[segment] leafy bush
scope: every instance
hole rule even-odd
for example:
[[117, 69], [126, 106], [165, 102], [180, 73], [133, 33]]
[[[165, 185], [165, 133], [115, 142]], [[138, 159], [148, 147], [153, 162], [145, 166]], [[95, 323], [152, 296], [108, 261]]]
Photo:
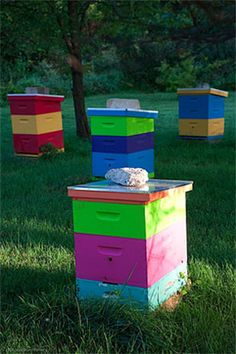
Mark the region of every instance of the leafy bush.
[[19, 79], [13, 79], [6, 83], [2, 83], [1, 87], [1, 93], [0, 100], [1, 104], [6, 103], [7, 99], [7, 93], [24, 93], [26, 87], [31, 86], [44, 86], [49, 88], [51, 94], [61, 94], [67, 96], [71, 95], [71, 79], [70, 75], [62, 75], [57, 71], [49, 64], [44, 61], [37, 66], [33, 72], [24, 73], [23, 77]]
[[46, 143], [48, 144], [43, 145], [40, 147], [40, 151], [42, 154], [41, 158], [46, 159], [52, 159], [56, 157], [60, 152], [61, 151], [56, 148], [55, 147], [55, 146], [50, 143]]
[[201, 61], [197, 65], [197, 75], [200, 81], [205, 82], [209, 82], [212, 87], [233, 90], [235, 89], [235, 64], [232, 64], [230, 59], [217, 59], [212, 62], [208, 62], [208, 57]]
[[94, 73], [90, 73], [86, 75], [85, 75], [84, 79], [85, 93], [90, 95], [92, 94], [107, 93], [111, 93], [117, 91], [118, 91], [122, 88], [123, 82], [123, 76], [121, 72], [117, 70], [112, 70], [114, 71], [110, 71], [98, 74]]
[[[25, 92], [25, 88], [29, 86], [44, 86], [49, 88], [51, 94], [62, 94], [66, 96], [71, 96], [71, 76], [60, 76], [59, 74], [55, 73], [49, 71], [47, 77], [39, 75], [39, 73], [35, 73], [28, 76], [22, 78], [13, 84], [13, 82], [10, 82], [0, 87], [1, 91], [0, 101], [2, 105], [7, 102], [7, 93], [21, 93]], [[113, 92], [118, 91], [122, 88], [123, 82], [123, 77], [122, 72], [115, 70], [99, 74], [93, 73], [85, 73], [84, 77], [84, 81], [85, 93], [90, 95], [94, 94], [105, 93], [109, 93]]]
[[121, 71], [119, 59], [116, 53], [116, 50], [112, 47], [101, 52], [101, 53], [94, 57], [93, 62], [93, 70], [84, 74], [84, 79], [85, 93], [88, 94], [111, 93], [119, 90], [122, 88], [124, 81], [123, 73]]
[[[66, 96], [70, 96], [72, 86], [70, 70], [68, 65], [68, 74], [65, 69], [62, 74], [59, 68], [43, 59], [38, 65], [34, 67], [32, 71], [23, 70], [23, 76], [20, 78], [18, 71], [10, 81], [8, 75], [8, 82], [2, 84], [1, 89], [1, 104], [7, 103], [7, 93], [21, 93], [25, 92], [25, 88], [29, 86], [44, 86], [49, 88], [51, 94], [62, 94]], [[101, 93], [111, 93], [120, 90], [123, 84], [123, 75], [120, 69], [119, 61], [113, 48], [108, 50], [104, 51], [95, 58], [93, 63], [89, 65], [90, 70], [85, 70], [84, 77], [84, 81], [85, 93], [91, 95]], [[87, 68], [86, 63], [85, 66]]]
[[235, 90], [235, 84], [234, 65], [231, 65], [230, 60], [215, 60], [209, 63], [207, 57], [197, 61], [194, 57], [189, 57], [184, 59], [179, 63], [170, 65], [167, 61], [163, 61], [158, 71], [158, 76], [155, 81], [158, 88], [163, 91], [175, 91], [179, 87], [194, 87], [199, 84], [204, 83], [209, 83], [210, 87], [215, 87], [220, 89], [224, 89]]
[[231, 40], [221, 44], [217, 44], [187, 43], [168, 40], [164, 41], [159, 41], [154, 37], [147, 41], [126, 41], [124, 45], [119, 45], [119, 56], [123, 73], [127, 80], [132, 83], [134, 87], [144, 90], [152, 90], [157, 89], [163, 91], [170, 91], [175, 90], [179, 86], [185, 87], [207, 82], [213, 87], [224, 89], [235, 89], [235, 72], [234, 55], [235, 43]]
[[113, 48], [109, 48], [109, 49], [102, 51], [102, 53], [96, 56], [93, 61], [94, 71], [94, 72], [98, 74], [103, 73], [109, 71], [114, 71], [112, 70], [120, 71], [120, 62], [115, 49]]
[[159, 74], [155, 81], [158, 87], [162, 90], [171, 91], [175, 91], [179, 87], [192, 87], [196, 85], [197, 71], [192, 57], [183, 60], [179, 63], [174, 66], [171, 66], [165, 61], [162, 62], [159, 70]]
[[50, 88], [50, 92], [52, 93], [59, 94], [70, 95], [71, 93], [71, 78], [70, 73], [66, 74], [61, 74], [53, 65], [49, 63], [44, 60], [37, 66], [36, 71], [37, 74], [41, 80], [42, 85], [47, 87]]
[[6, 84], [2, 83], [1, 82], [0, 89], [0, 104], [2, 105], [6, 103], [7, 101], [7, 94], [10, 93], [21, 93], [22, 91], [20, 87], [16, 85], [14, 85], [12, 81], [11, 81]]

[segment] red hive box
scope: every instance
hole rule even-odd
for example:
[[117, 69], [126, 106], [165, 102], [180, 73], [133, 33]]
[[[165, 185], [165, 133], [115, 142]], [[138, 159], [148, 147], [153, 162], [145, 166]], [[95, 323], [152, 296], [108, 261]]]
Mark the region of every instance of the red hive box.
[[51, 143], [55, 148], [60, 149], [64, 147], [63, 135], [63, 131], [57, 131], [55, 132], [51, 132], [43, 134], [36, 135], [30, 134], [13, 134], [13, 138], [14, 148], [15, 152], [20, 153], [36, 154], [40, 154], [41, 152], [41, 146]]
[[12, 115], [33, 115], [44, 114], [54, 112], [61, 112], [61, 103], [65, 98], [62, 96], [47, 95], [33, 94], [9, 94], [8, 99], [10, 106], [10, 110]]

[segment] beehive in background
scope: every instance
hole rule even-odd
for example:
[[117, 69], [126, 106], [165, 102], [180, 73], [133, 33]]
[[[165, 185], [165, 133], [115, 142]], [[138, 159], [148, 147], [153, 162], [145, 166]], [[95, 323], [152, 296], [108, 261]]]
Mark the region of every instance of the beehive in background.
[[92, 166], [93, 176], [103, 177], [109, 169], [125, 167], [139, 167], [147, 170], [150, 177], [154, 177], [154, 121], [157, 117], [158, 111], [135, 110], [131, 109], [97, 108], [88, 108], [88, 115], [91, 121], [92, 143]]
[[186, 209], [185, 193], [192, 189], [192, 182], [163, 180], [150, 180], [143, 188], [132, 188], [120, 186], [108, 181], [100, 181], [72, 187], [68, 187], [68, 194], [73, 200], [73, 212], [76, 270], [77, 294], [80, 299], [97, 298], [106, 298], [128, 303], [155, 308], [173, 295], [185, 284], [187, 275]]
[[184, 138], [195, 139], [206, 139], [206, 140], [222, 138], [224, 134], [224, 99], [228, 96], [228, 92], [210, 88], [190, 88], [188, 89], [178, 89], [177, 93], [179, 96], [179, 135]]
[[64, 151], [63, 129], [62, 122], [61, 102], [64, 100], [64, 96], [49, 95], [41, 94], [9, 94], [8, 99], [10, 106], [12, 126], [13, 136], [14, 150], [17, 155], [29, 156], [36, 157], [42, 154], [42, 147], [48, 144], [61, 151]]

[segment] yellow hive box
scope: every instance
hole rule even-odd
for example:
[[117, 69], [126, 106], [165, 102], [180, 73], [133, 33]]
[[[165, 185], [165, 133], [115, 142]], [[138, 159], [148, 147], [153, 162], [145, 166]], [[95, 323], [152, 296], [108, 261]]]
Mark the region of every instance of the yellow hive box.
[[62, 124], [62, 116], [61, 112], [55, 112], [51, 113], [37, 115], [11, 115], [13, 134], [42, 134], [61, 130], [63, 129]]
[[224, 133], [224, 118], [218, 118], [216, 119], [179, 119], [179, 135], [184, 136], [200, 136], [202, 137], [223, 135]]

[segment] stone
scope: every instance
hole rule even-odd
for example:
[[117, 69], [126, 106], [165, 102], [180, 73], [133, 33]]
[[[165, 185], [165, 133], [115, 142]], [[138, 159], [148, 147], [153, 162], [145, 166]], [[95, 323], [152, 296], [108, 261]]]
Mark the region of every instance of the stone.
[[198, 83], [198, 86], [197, 84], [196, 88], [209, 89], [210, 87], [209, 83]]
[[148, 173], [145, 169], [139, 168], [131, 168], [126, 167], [122, 168], [112, 169], [105, 174], [105, 178], [112, 181], [113, 182], [124, 186], [135, 187], [140, 187], [144, 186], [149, 179], [148, 177]]
[[49, 94], [49, 88], [43, 87], [26, 87], [25, 92], [27, 94]]
[[139, 110], [140, 108], [140, 103], [138, 99], [125, 99], [111, 98], [113, 99], [108, 99], [106, 103], [106, 107], [109, 108], [119, 108], [130, 109], [134, 109]]

